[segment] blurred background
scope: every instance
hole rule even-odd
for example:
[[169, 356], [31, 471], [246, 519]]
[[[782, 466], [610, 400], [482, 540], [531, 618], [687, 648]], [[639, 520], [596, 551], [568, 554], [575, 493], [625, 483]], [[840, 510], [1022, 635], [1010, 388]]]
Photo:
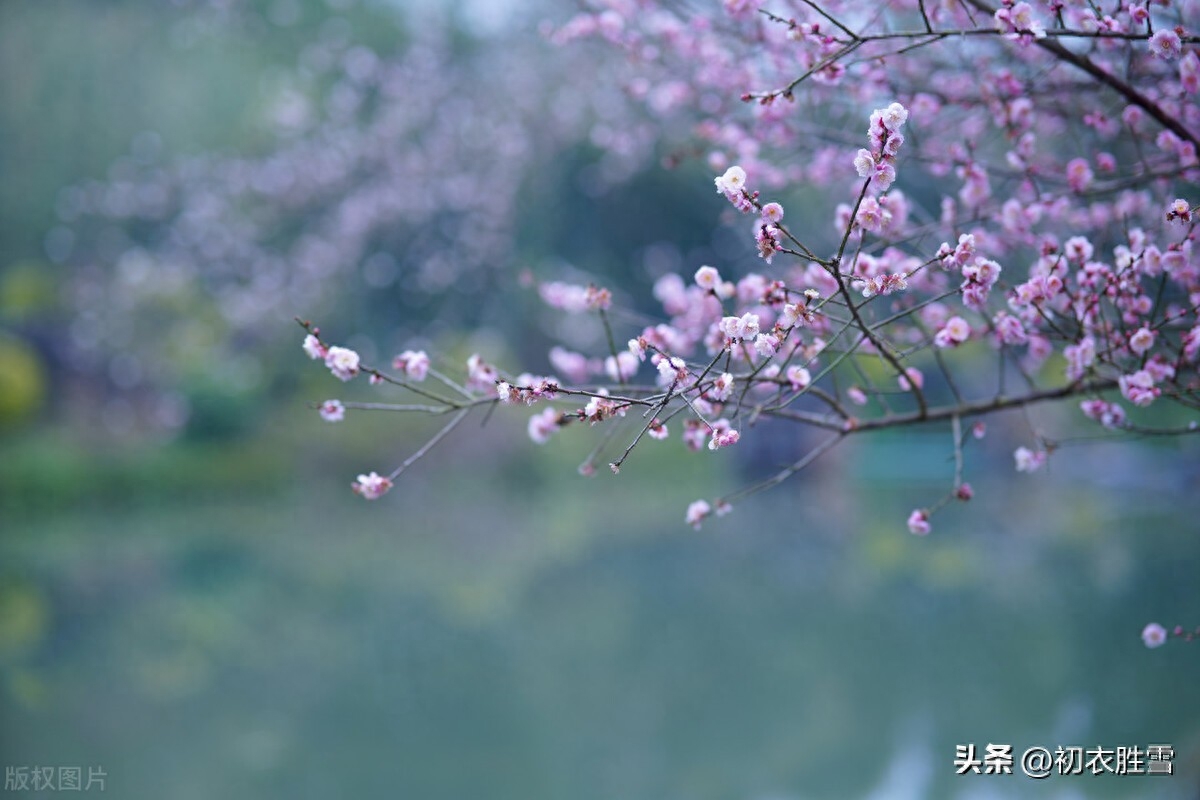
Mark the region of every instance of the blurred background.
[[[726, 459], [688, 455], [677, 439], [642, 446], [617, 478], [576, 474], [595, 438], [574, 429], [537, 448], [518, 410], [471, 421], [374, 504], [348, 491], [359, 471], [389, 471], [437, 430], [437, 420], [353, 413], [337, 426], [319, 420], [313, 402], [380, 398], [369, 386], [343, 385], [303, 355], [294, 315], [318, 321], [325, 335], [381, 363], [403, 348], [427, 347], [449, 371], [475, 351], [512, 370], [546, 371], [553, 341], [601, 354], [597, 329], [543, 308], [530, 284], [560, 278], [619, 287], [618, 305], [647, 313], [654, 279], [711, 262], [737, 276], [757, 265], [747, 234], [726, 224], [706, 165], [660, 131], [622, 91], [616, 51], [547, 45], [538, 25], [571, 13], [554, 2], [336, 0], [3, 0], [0, 14], [0, 761], [6, 767], [103, 767], [108, 795], [123, 798], [475, 797], [681, 800], [841, 798], [1194, 798], [1200, 796], [1200, 649], [1180, 642], [1149, 652], [1138, 637], [1146, 622], [1200, 624], [1200, 460], [1192, 441], [1112, 442], [1079, 425], [1073, 408], [1045, 408], [989, 420], [989, 436], [967, 453], [976, 500], [935, 516], [933, 535], [918, 540], [903, 527], [909, 510], [940, 498], [953, 477], [948, 431], [914, 429], [848, 443], [807, 472], [697, 533], [682, 524], [687, 502], [724, 493], [803, 453], [811, 434], [783, 427], [752, 432]], [[953, 774], [956, 744], [1032, 746], [1175, 746], [1175, 776], [1024, 778]], [[1010, 454], [1034, 425], [1064, 442], [1043, 474], [1016, 475]], [[832, 202], [795, 188], [784, 200], [790, 217], [831, 216]]]

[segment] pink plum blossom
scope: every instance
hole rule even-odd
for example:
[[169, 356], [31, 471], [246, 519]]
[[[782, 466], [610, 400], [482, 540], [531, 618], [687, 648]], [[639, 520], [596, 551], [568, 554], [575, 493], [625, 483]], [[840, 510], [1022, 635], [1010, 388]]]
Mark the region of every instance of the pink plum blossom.
[[1153, 375], [1146, 368], [1130, 374], [1120, 376], [1118, 382], [1122, 395], [1128, 400], [1138, 406], [1148, 406], [1161, 394], [1161, 390], [1155, 386]]
[[724, 401], [730, 398], [734, 384], [734, 376], [730, 373], [726, 372], [717, 377], [714, 381], [711, 389], [708, 394], [714, 401]]
[[393, 359], [393, 368], [403, 372], [405, 376], [419, 382], [425, 380], [430, 366], [430, 357], [423, 351], [406, 350]]
[[1161, 625], [1157, 623], [1149, 623], [1143, 630], [1141, 636], [1146, 647], [1152, 649], [1162, 646], [1167, 640], [1168, 634], [1165, 628]]
[[946, 348], [955, 347], [965, 342], [969, 339], [971, 332], [969, 324], [960, 316], [953, 316], [947, 320], [943, 326], [936, 334], [934, 338], [935, 345], [940, 348]]
[[766, 203], [762, 208], [761, 214], [763, 220], [770, 223], [777, 224], [783, 219], [784, 213], [783, 207], [777, 202]]
[[1168, 28], [1164, 28], [1155, 32], [1149, 42], [1151, 54], [1163, 59], [1170, 60], [1180, 57], [1181, 52], [1181, 39], [1175, 31]]
[[1140, 356], [1145, 354], [1153, 345], [1156, 337], [1155, 333], [1148, 328], [1143, 326], [1130, 336], [1130, 349], [1136, 354]]
[[696, 272], [694, 278], [696, 285], [702, 289], [709, 291], [714, 291], [721, 285], [722, 281], [718, 270], [710, 266], [702, 266]]
[[698, 531], [701, 527], [702, 521], [712, 512], [712, 508], [709, 503], [703, 500], [698, 500], [693, 502], [688, 506], [684, 521]]
[[343, 381], [348, 381], [358, 375], [360, 370], [360, 358], [357, 352], [347, 348], [334, 346], [329, 347], [324, 358], [324, 363], [334, 376]]
[[537, 444], [545, 444], [555, 432], [559, 429], [561, 416], [554, 408], [546, 408], [541, 412], [531, 417], [527, 428], [529, 437]]
[[352, 485], [353, 490], [364, 498], [372, 500], [380, 497], [393, 487], [393, 483], [390, 478], [378, 475], [375, 471], [368, 474], [360, 474], [357, 479]]
[[797, 365], [791, 365], [786, 372], [786, 378], [790, 386], [793, 391], [799, 391], [808, 387], [812, 381], [811, 374], [807, 368]]
[[723, 175], [716, 178], [715, 182], [718, 192], [728, 195], [739, 194], [744, 190], [747, 176], [745, 170], [740, 167], [735, 165], [728, 168]]
[[316, 336], [310, 334], [305, 337], [302, 347], [305, 353], [313, 360], [323, 360], [327, 354], [327, 350]]
[[1022, 446], [1017, 448], [1014, 452], [1014, 458], [1016, 470], [1020, 472], [1032, 473], [1038, 470], [1045, 464], [1047, 453], [1043, 450], [1034, 451]]
[[924, 375], [920, 370], [914, 367], [906, 368], [903, 375], [898, 376], [898, 383], [901, 389], [905, 391], [910, 391], [914, 388], [919, 389], [923, 388], [924, 382]]
[[320, 416], [325, 420], [331, 422], [335, 422], [342, 421], [345, 416], [345, 407], [338, 399], [331, 399], [322, 403], [319, 409]]

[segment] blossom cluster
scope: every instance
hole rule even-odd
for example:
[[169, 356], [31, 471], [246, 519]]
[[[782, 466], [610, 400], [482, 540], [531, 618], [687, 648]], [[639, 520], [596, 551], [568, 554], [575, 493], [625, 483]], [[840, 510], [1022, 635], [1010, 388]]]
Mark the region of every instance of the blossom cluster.
[[893, 102], [886, 108], [874, 111], [871, 115], [868, 133], [870, 149], [859, 149], [854, 159], [854, 165], [859, 176], [870, 180], [875, 188], [881, 191], [887, 190], [896, 180], [895, 160], [904, 139], [901, 130], [908, 118], [908, 110], [898, 102]]
[[[659, 278], [652, 289], [663, 319], [610, 331], [613, 297], [606, 290], [554, 282], [540, 284], [539, 294], [549, 306], [575, 314], [602, 314], [609, 339], [590, 354], [554, 347], [547, 359], [564, 381], [525, 374], [512, 378], [475, 356], [450, 410], [491, 402], [542, 406], [528, 422], [529, 436], [540, 445], [574, 422], [617, 431], [596, 447], [617, 449], [609, 465], [617, 472], [645, 438], [670, 439], [668, 422], [688, 450], [720, 451], [745, 441], [755, 420], [777, 418], [811, 425], [830, 437], [777, 475], [726, 497], [693, 502], [683, 516], [694, 527], [731, 507], [730, 501], [786, 480], [846, 436], [903, 425], [945, 425], [955, 468], [946, 496], [910, 513], [906, 527], [917, 536], [933, 533], [933, 516], [949, 502], [972, 500], [967, 445], [985, 434], [978, 417], [1053, 399], [1074, 403], [1081, 421], [1113, 432], [1182, 433], [1154, 413], [1166, 402], [1192, 412], [1200, 407], [1200, 256], [1195, 249], [1195, 185], [1200, 176], [1200, 54], [1187, 24], [1195, 2], [1155, 6], [1120, 1], [1103, 13], [1087, 2], [1056, 2], [1052, 14], [1026, 2], [1005, 2], [987, 18], [959, 4], [902, 4], [865, 16], [850, 2], [822, 2], [785, 19], [753, 3], [726, 3], [727, 19], [688, 16], [665, 3], [594, 0], [591, 9], [548, 32], [559, 45], [590, 37], [629, 56], [627, 96], [641, 101], [669, 147], [677, 136], [704, 150], [716, 190], [738, 212], [755, 218], [744, 246], [759, 266], [697, 264]], [[1012, 451], [1016, 473], [1046, 470], [1062, 445], [1032, 425], [1029, 440]], [[868, 118], [866, 147], [850, 144], [840, 132]], [[998, 376], [987, 382], [960, 366], [968, 354]], [[826, 217], [795, 213], [793, 202], [833, 206]], [[825, 188], [800, 201], [789, 186]]]

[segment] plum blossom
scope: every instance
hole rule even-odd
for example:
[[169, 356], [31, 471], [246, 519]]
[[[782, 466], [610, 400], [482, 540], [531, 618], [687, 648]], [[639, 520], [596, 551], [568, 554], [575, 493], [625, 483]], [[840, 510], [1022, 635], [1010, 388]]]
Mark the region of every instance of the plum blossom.
[[853, 223], [867, 231], [878, 233], [883, 231], [891, 220], [891, 214], [873, 197], [865, 197], [860, 204]]
[[1149, 623], [1143, 630], [1141, 636], [1146, 648], [1153, 649], [1161, 646], [1167, 641], [1168, 633], [1166, 629], [1161, 625], [1157, 623]]
[[662, 381], [667, 384], [672, 384], [686, 380], [688, 375], [686, 363], [684, 360], [678, 357], [660, 357], [656, 365]]
[[684, 431], [682, 437], [684, 443], [687, 448], [692, 451], [699, 451], [703, 449], [709, 432], [707, 425], [698, 419], [687, 419], [684, 424]]
[[1200, 324], [1187, 332], [1183, 338], [1183, 355], [1186, 360], [1191, 361], [1195, 361], [1200, 353]]
[[901, 103], [894, 102], [883, 109], [877, 109], [871, 113], [868, 131], [870, 150], [860, 150], [854, 160], [855, 171], [862, 177], [870, 179], [872, 187], [878, 191], [886, 191], [896, 179], [895, 158], [905, 138], [900, 131], [908, 117], [908, 111]]
[[758, 315], [747, 311], [742, 317], [730, 316], [724, 317], [721, 321], [720, 328], [730, 342], [735, 343], [739, 341], [756, 339], [760, 331], [760, 319]]
[[788, 367], [786, 373], [786, 378], [793, 391], [799, 391], [805, 389], [810, 385], [812, 380], [809, 370], [802, 366], [795, 365]]
[[579, 313], [588, 310], [588, 291], [587, 287], [556, 281], [541, 283], [538, 288], [539, 296], [550, 307], [570, 313]]
[[1143, 355], [1153, 346], [1156, 337], [1155, 333], [1148, 328], [1143, 326], [1134, 333], [1130, 338], [1130, 347], [1133, 352], [1139, 356]]
[[1122, 395], [1131, 402], [1138, 406], [1148, 406], [1161, 394], [1161, 390], [1155, 386], [1154, 378], [1149, 370], [1143, 369], [1134, 373], [1120, 376], [1118, 382]]
[[1082, 264], [1090, 260], [1094, 253], [1094, 248], [1090, 241], [1085, 237], [1079, 236], [1075, 236], [1068, 239], [1063, 246], [1063, 250], [1067, 257], [1076, 263]]
[[910, 391], [915, 387], [919, 389], [923, 388], [924, 382], [924, 375], [920, 370], [914, 367], [905, 368], [904, 374], [898, 377], [898, 383], [901, 389], [905, 391]]
[[1145, 362], [1144, 369], [1149, 373], [1156, 384], [1174, 379], [1176, 375], [1176, 370], [1174, 365], [1161, 354], [1156, 354]]
[[612, 300], [612, 295], [610, 290], [606, 288], [593, 285], [589, 285], [586, 290], [585, 299], [586, 305], [589, 310], [607, 310], [611, 308]]
[[645, 347], [637, 348], [632, 346], [639, 340], [631, 340], [629, 349], [618, 353], [614, 356], [607, 356], [604, 361], [604, 372], [614, 381], [628, 380], [637, 373], [639, 364], [638, 350], [644, 355]]
[[1046, 34], [1044, 27], [1034, 19], [1031, 6], [1026, 2], [1018, 2], [1010, 7], [1002, 8], [995, 12], [994, 16], [998, 29], [1005, 32], [1012, 38], [1018, 38], [1023, 34], [1031, 35], [1036, 39], [1044, 38]]
[[940, 348], [948, 348], [955, 347], [965, 342], [969, 339], [971, 332], [969, 324], [960, 316], [953, 316], [947, 320], [941, 329], [935, 334], [934, 341], [935, 345]]
[[606, 310], [611, 307], [612, 296], [610, 290], [592, 285], [586, 287], [557, 281], [541, 283], [538, 289], [540, 297], [548, 306], [571, 313], [578, 313], [595, 310]]
[[601, 396], [593, 396], [582, 411], [583, 418], [593, 425], [615, 416], [624, 416], [625, 406], [619, 404], [606, 396], [607, 392], [602, 389]]
[[770, 223], [775, 224], [779, 223], [782, 219], [784, 215], [784, 209], [779, 203], [775, 202], [765, 204], [762, 208], [761, 215], [763, 220]]
[[1079, 193], [1083, 192], [1090, 187], [1094, 178], [1094, 174], [1086, 160], [1081, 158], [1074, 158], [1067, 164], [1066, 177], [1068, 184], [1073, 191]]
[[759, 5], [759, 0], [723, 0], [723, 4], [727, 13], [736, 18], [743, 18], [755, 11]]
[[1014, 458], [1016, 470], [1020, 472], [1032, 473], [1040, 469], [1044, 464], [1048, 454], [1043, 450], [1034, 451], [1022, 446], [1017, 448], [1014, 452]]
[[310, 334], [305, 337], [302, 347], [305, 353], [313, 360], [321, 360], [326, 357], [327, 351], [320, 341], [317, 336]]
[[754, 346], [759, 355], [765, 358], [774, 356], [780, 345], [780, 341], [779, 337], [773, 334], [760, 333], [755, 339]]
[[430, 358], [423, 350], [419, 351], [406, 350], [395, 357], [392, 363], [394, 369], [403, 372], [405, 376], [419, 382], [425, 380], [430, 366]]
[[1028, 337], [1024, 325], [1018, 317], [1010, 315], [1002, 311], [993, 318], [993, 323], [997, 335], [1002, 343], [1009, 345], [1020, 345], [1027, 343]]
[[538, 414], [531, 417], [528, 424], [528, 434], [535, 444], [545, 444], [559, 428], [561, 423], [561, 414], [554, 409], [548, 407]]
[[334, 376], [345, 382], [350, 380], [359, 374], [360, 368], [360, 358], [357, 352], [347, 348], [335, 346], [328, 348], [323, 362]]
[[390, 478], [378, 475], [375, 471], [368, 474], [360, 474], [352, 486], [354, 492], [369, 500], [377, 499], [393, 487], [393, 483]]
[[959, 236], [956, 245], [952, 248], [948, 242], [943, 242], [936, 254], [941, 260], [943, 265], [949, 268], [961, 268], [968, 264], [976, 254], [976, 238], [973, 234], [965, 233]]
[[1179, 73], [1181, 86], [1186, 93], [1193, 94], [1200, 92], [1200, 59], [1195, 50], [1191, 50], [1180, 60]]
[[576, 383], [582, 383], [586, 381], [593, 371], [587, 357], [582, 354], [568, 350], [560, 346], [555, 346], [549, 352], [548, 359], [556, 371], [565, 375], [569, 381]]
[[319, 409], [320, 416], [325, 420], [331, 422], [338, 422], [343, 420], [345, 416], [345, 407], [338, 399], [331, 399], [322, 403]]
[[778, 328], [785, 331], [797, 326], [811, 323], [814, 317], [811, 311], [804, 305], [791, 303], [784, 304], [784, 307], [777, 319]]
[[1084, 400], [1081, 404], [1081, 409], [1088, 418], [1098, 421], [1106, 428], [1119, 428], [1124, 424], [1126, 417], [1124, 409], [1116, 403], [1110, 403], [1100, 399]]
[[472, 389], [488, 391], [494, 391], [499, 375], [495, 367], [485, 362], [479, 354], [472, 354], [467, 360], [467, 387]]
[[1096, 358], [1096, 346], [1095, 339], [1090, 335], [1084, 337], [1079, 343], [1065, 347], [1063, 353], [1067, 361], [1066, 376], [1068, 380], [1076, 381], [1082, 378], [1094, 363]]
[[1154, 33], [1149, 40], [1150, 51], [1153, 55], [1166, 60], [1172, 60], [1179, 57], [1182, 51], [1180, 37], [1173, 29], [1163, 28]]
[[956, 174], [963, 179], [963, 187], [958, 194], [963, 204], [971, 208], [977, 208], [991, 197], [992, 191], [987, 171], [979, 163], [969, 162], [957, 168]]
[[713, 426], [712, 437], [708, 444], [708, 449], [714, 450], [735, 444], [740, 440], [740, 435], [738, 431], [730, 427], [727, 420], [720, 420]]
[[728, 168], [724, 174], [716, 179], [716, 185], [719, 192], [727, 193], [740, 191], [744, 188], [747, 176], [745, 170], [740, 167], [735, 165]]
[[854, 160], [854, 164], [856, 171], [859, 176], [864, 178], [871, 177], [875, 171], [876, 164], [871, 152], [865, 149], [859, 149]]
[[904, 125], [908, 118], [909, 114], [908, 110], [901, 104], [897, 102], [893, 102], [881, 112], [881, 120], [883, 125], [891, 132], [896, 132]]
[[907, 521], [907, 526], [910, 532], [915, 535], [922, 536], [928, 535], [931, 531], [931, 525], [929, 521], [928, 512], [924, 509], [917, 509], [912, 511]]
[[781, 232], [775, 224], [760, 224], [756, 226], [755, 239], [759, 255], [767, 264], [771, 264], [774, 257], [781, 249]]
[[893, 273], [874, 276], [867, 278], [856, 278], [852, 284], [855, 289], [861, 292], [864, 297], [869, 298], [879, 295], [886, 295], [908, 289], [907, 274], [903, 273]]
[[896, 173], [894, 164], [890, 162], [878, 162], [875, 168], [873, 186], [880, 191], [885, 191], [890, 188], [896, 179]]
[[719, 272], [713, 267], [705, 265], [700, 267], [695, 273], [694, 280], [697, 286], [707, 291], [716, 291], [722, 282]]
[[[1189, 224], [1192, 220], [1192, 213], [1190, 205], [1185, 199], [1175, 199], [1168, 208], [1166, 218], [1168, 222], [1175, 222], [1181, 224]], [[307, 349], [307, 339], [306, 341], [306, 351]]]
[[711, 399], [717, 401], [722, 402], [728, 399], [731, 395], [734, 383], [734, 378], [731, 373], [725, 372], [713, 381], [713, 385], [708, 394]]
[[1002, 270], [999, 264], [992, 260], [976, 256], [974, 263], [962, 267], [963, 282], [960, 286], [964, 305], [976, 311], [983, 311], [986, 305], [990, 291], [997, 281]]
[[693, 502], [688, 506], [685, 517], [685, 523], [691, 525], [694, 529], [699, 530], [702, 522], [712, 511], [710, 504], [703, 500], [698, 500]]

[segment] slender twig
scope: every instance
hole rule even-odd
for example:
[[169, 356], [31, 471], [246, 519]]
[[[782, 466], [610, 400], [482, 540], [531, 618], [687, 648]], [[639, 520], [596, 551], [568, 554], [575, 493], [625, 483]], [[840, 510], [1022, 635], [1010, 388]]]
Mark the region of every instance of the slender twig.
[[470, 408], [461, 410], [451, 420], [418, 450], [407, 459], [388, 476], [390, 480], [396, 480], [400, 474], [430, 451], [439, 442], [453, 430], [470, 412]]
[[717, 504], [728, 503], [746, 496], [774, 487], [808, 466], [842, 440], [846, 434], [842, 432], [838, 432], [811, 450], [802, 458], [769, 478], [744, 488], [722, 498]]

